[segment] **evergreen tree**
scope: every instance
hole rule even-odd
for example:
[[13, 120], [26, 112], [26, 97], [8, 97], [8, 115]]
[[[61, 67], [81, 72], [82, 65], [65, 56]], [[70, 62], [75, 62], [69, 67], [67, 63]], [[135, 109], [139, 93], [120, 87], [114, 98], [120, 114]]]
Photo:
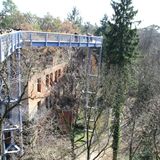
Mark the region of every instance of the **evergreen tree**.
[[[108, 26], [108, 16], [105, 14], [101, 21], [100, 20], [101, 25], [102, 26], [98, 27], [95, 33], [96, 35], [100, 36], [104, 36], [105, 33], [106, 33]], [[104, 38], [105, 38], [106, 37], [104, 37]]]
[[101, 25], [102, 26], [98, 27], [95, 33], [95, 35], [99, 36], [103, 36], [103, 44], [102, 48], [103, 58], [101, 59], [105, 60], [106, 58], [106, 44], [107, 44], [106, 40], [106, 36], [105, 35], [107, 31], [108, 27], [108, 16], [105, 14], [101, 21], [100, 20]]
[[112, 69], [112, 72], [114, 69], [114, 73], [116, 73], [118, 78], [115, 83], [116, 88], [116, 92], [114, 96], [114, 102], [112, 106], [112, 114], [113, 118], [112, 126], [113, 140], [112, 144], [113, 152], [113, 160], [117, 160], [118, 157], [120, 133], [120, 123], [122, 110], [122, 106], [124, 105], [125, 100], [125, 96], [127, 89], [129, 67], [128, 67], [131, 63], [136, 54], [136, 50], [138, 43], [138, 39], [137, 35], [136, 28], [134, 28], [134, 18], [137, 12], [138, 11], [134, 11], [134, 9], [132, 5], [132, 0], [122, 0], [116, 1], [112, 0], [111, 4], [114, 11], [114, 14], [112, 19], [113, 20], [108, 22], [108, 28], [105, 34], [105, 43], [106, 59], [107, 67], [108, 65], [107, 71]]
[[132, 28], [134, 27], [134, 18], [137, 13], [137, 11], [134, 11], [134, 7], [132, 5], [132, 0], [120, 0], [120, 2], [117, 2], [112, 0], [112, 1], [111, 5], [114, 11], [114, 14], [112, 19], [113, 20], [108, 22], [108, 30], [105, 36], [107, 40], [106, 52], [107, 56], [107, 60], [109, 64], [121, 65], [125, 65], [126, 63], [130, 63], [135, 56], [136, 54], [136, 50], [138, 43], [137, 32], [136, 28]]
[[76, 26], [80, 28], [82, 23], [82, 18], [79, 13], [78, 9], [75, 7], [74, 6], [71, 12], [72, 13], [68, 13], [67, 20], [68, 20], [74, 24]]
[[87, 33], [94, 35], [96, 30], [97, 30], [97, 26], [95, 25], [97, 24], [93, 25], [89, 22], [85, 22], [83, 26], [81, 27], [82, 29], [82, 34], [89, 34]]

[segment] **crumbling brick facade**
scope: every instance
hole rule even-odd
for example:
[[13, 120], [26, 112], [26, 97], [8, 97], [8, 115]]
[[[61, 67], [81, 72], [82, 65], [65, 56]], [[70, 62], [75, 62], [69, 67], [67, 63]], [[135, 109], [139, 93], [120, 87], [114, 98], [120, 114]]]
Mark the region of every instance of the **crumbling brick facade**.
[[47, 109], [51, 107], [52, 99], [50, 96], [51, 91], [53, 91], [55, 85], [63, 75], [64, 74], [64, 70], [67, 64], [67, 60], [66, 59], [64, 60], [63, 54], [63, 50], [54, 50], [44, 48], [44, 50], [40, 49], [42, 50], [39, 56], [39, 58], [40, 58], [38, 62], [39, 63], [34, 69], [33, 67], [34, 73], [30, 78], [28, 82], [28, 85], [26, 93], [27, 99], [25, 102], [24, 107], [25, 108], [24, 112], [24, 116], [25, 120], [26, 118], [30, 120], [39, 118], [40, 114], [37, 114], [41, 112], [44, 113]]

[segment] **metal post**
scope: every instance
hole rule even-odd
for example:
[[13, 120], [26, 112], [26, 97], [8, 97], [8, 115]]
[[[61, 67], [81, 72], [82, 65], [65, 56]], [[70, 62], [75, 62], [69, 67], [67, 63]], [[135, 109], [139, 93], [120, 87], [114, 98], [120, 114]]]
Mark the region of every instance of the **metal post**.
[[[18, 99], [20, 97], [22, 93], [20, 92], [22, 92], [21, 89], [22, 85], [21, 87], [21, 67], [20, 69], [21, 65], [21, 59], [20, 48], [18, 48], [17, 51], [17, 58], [18, 64], [17, 68], [18, 78]], [[23, 136], [22, 121], [22, 111], [21, 106], [20, 104], [18, 108], [19, 110], [19, 117], [20, 125], [19, 123], [20, 127], [19, 125], [20, 131], [20, 139], [21, 143], [20, 141], [21, 147], [20, 155], [21, 154], [22, 156], [23, 152]]]
[[3, 123], [1, 127], [2, 128], [1, 135], [1, 139], [2, 143], [1, 147], [2, 151], [2, 160], [7, 160], [5, 153], [4, 155], [5, 149], [5, 143], [4, 139], [5, 139], [3, 131]]
[[79, 45], [78, 45], [80, 48], [81, 44], [81, 38], [82, 37], [78, 36], [78, 41]]
[[2, 60], [2, 39], [0, 37], [0, 63]]
[[90, 145], [89, 142], [90, 141], [89, 138], [89, 128], [90, 114], [89, 116], [91, 109], [92, 105], [91, 107], [89, 103], [90, 98], [89, 95], [90, 97], [89, 91], [90, 93], [90, 79], [89, 75], [91, 71], [91, 48], [88, 48], [87, 59], [86, 74], [86, 94], [85, 92], [86, 99], [85, 112], [84, 110], [85, 114], [85, 132], [86, 138], [87, 142], [86, 140], [87, 153], [86, 157], [88, 160], [90, 155], [89, 152], [90, 152], [89, 145]]
[[8, 76], [7, 74], [8, 80], [8, 100], [11, 99], [11, 89], [10, 91], [11, 87], [11, 58], [9, 55], [7, 62], [7, 72]]
[[1, 95], [2, 96], [3, 82], [1, 78], [0, 76], [0, 100], [2, 100], [1, 97], [2, 99]]
[[32, 33], [30, 33], [29, 36], [30, 42], [31, 47], [32, 45]]
[[47, 32], [45, 35], [45, 46], [47, 46], [48, 36]]
[[18, 48], [20, 48], [20, 31], [18, 34]]
[[18, 82], [18, 97], [21, 96], [21, 70], [20, 66], [21, 68], [20, 60], [21, 62], [20, 48], [18, 48], [17, 51], [17, 58], [16, 56], [18, 64], [17, 68]]
[[[97, 75], [98, 73], [97, 77], [98, 75], [97, 79], [98, 78], [97, 86], [99, 89], [100, 83], [101, 75], [100, 71], [101, 73], [102, 63], [102, 47], [100, 47], [99, 52], [98, 66], [98, 71]], [[97, 102], [96, 101], [96, 103], [97, 103]]]
[[15, 50], [17, 47], [17, 34], [15, 34]]
[[[11, 98], [11, 94], [10, 90], [11, 86], [10, 88], [11, 79], [10, 81], [11, 75], [11, 67], [10, 69], [11, 65], [10, 57], [9, 55], [7, 62], [7, 76], [8, 84], [7, 82], [8, 88], [7, 86], [8, 90], [7, 101], [9, 102]], [[3, 151], [2, 158], [3, 160], [7, 160], [7, 157], [5, 153], [5, 148], [6, 150], [5, 145], [5, 139], [4, 128], [3, 124], [4, 125], [3, 121], [1, 125], [3, 126], [1, 126], [2, 130], [1, 132], [3, 133], [1, 133], [2, 137], [1, 135], [2, 139], [2, 146], [3, 150], [2, 153]]]
[[[101, 60], [102, 56], [102, 47], [100, 47], [99, 50], [98, 64], [97, 68], [98, 66], [97, 77], [97, 82], [96, 82], [97, 84], [96, 89], [98, 93], [98, 90], [100, 87], [101, 73], [100, 74], [101, 70], [101, 64], [102, 58]], [[95, 108], [98, 108], [98, 98], [96, 95], [95, 100]], [[95, 133], [94, 137], [95, 141], [98, 137], [98, 135], [95, 129]], [[98, 112], [96, 111], [95, 110], [96, 113], [95, 114]]]
[[[97, 70], [95, 71], [96, 72], [92, 71], [92, 48], [88, 47], [87, 59], [86, 63], [86, 81], [85, 104], [84, 112], [85, 120], [85, 134], [87, 138], [87, 142], [89, 140], [93, 141], [92, 140], [95, 141], [98, 136], [96, 130], [88, 128], [89, 124], [94, 123], [95, 120], [97, 115], [98, 115], [97, 109], [98, 105], [98, 96], [94, 97], [94, 102], [90, 104], [90, 97], [92, 94], [96, 95], [95, 93], [97, 92], [100, 85], [100, 77], [101, 63], [102, 53], [102, 49], [100, 46], [99, 53], [99, 54], [97, 66]], [[95, 87], [91, 87], [91, 83], [94, 82], [96, 82]], [[92, 135], [92, 139], [89, 138], [89, 132], [92, 132], [93, 136]], [[87, 156], [89, 156], [90, 149], [88, 148], [89, 150], [88, 151]], [[86, 143], [87, 147], [89, 147], [90, 143], [89, 145], [88, 142]], [[97, 79], [94, 79], [95, 78]]]
[[60, 47], [60, 34], [58, 34], [58, 47]]
[[[8, 87], [8, 94], [7, 97], [8, 95], [7, 100], [9, 102], [11, 98], [11, 89], [10, 91], [11, 87], [11, 78], [10, 80], [11, 76], [11, 67], [10, 69], [11, 65], [10, 57], [9, 55], [7, 62], [7, 72], [8, 76], [7, 74], [8, 78], [7, 76], [8, 80], [8, 85], [7, 83]], [[4, 148], [3, 152], [5, 153], [5, 148], [6, 150], [5, 143], [5, 134], [3, 133], [3, 150]], [[4, 155], [3, 159], [6, 160], [8, 160], [7, 155], [8, 154], [4, 154]], [[12, 112], [11, 110], [10, 112]], [[1, 131], [3, 132], [3, 130]], [[3, 124], [2, 125], [3, 127]]]
[[11, 37], [11, 49], [13, 53], [14, 51], [14, 40], [15, 36], [14, 38], [15, 34], [12, 34]]
[[69, 47], [71, 47], [72, 35], [70, 35], [69, 43]]
[[91, 50], [92, 49], [88, 48], [87, 62], [86, 71], [86, 105], [85, 106], [87, 109], [88, 105], [89, 97], [88, 93], [89, 89], [89, 78], [88, 74], [90, 73], [91, 65]]

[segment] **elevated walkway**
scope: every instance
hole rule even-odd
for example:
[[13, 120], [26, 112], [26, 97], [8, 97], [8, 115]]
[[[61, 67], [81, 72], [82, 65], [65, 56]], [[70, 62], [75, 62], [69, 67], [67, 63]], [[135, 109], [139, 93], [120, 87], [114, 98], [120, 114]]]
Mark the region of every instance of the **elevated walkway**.
[[58, 33], [46, 32], [26, 31], [16, 31], [18, 32], [13, 32], [6, 34], [0, 36], [0, 62], [2, 62], [17, 49], [20, 48], [22, 48], [26, 46], [43, 47], [47, 46], [60, 47], [101, 47], [102, 45], [102, 37], [98, 36], [91, 36], [72, 34], [66, 34]]
[[[18, 81], [18, 85], [16, 87], [17, 90], [16, 99], [8, 101], [3, 100], [0, 105], [1, 105], [0, 112], [5, 113], [6, 106], [13, 106], [16, 102], [17, 104], [16, 107], [7, 113], [7, 114], [2, 125], [2, 133], [1, 137], [2, 141], [2, 151], [3, 159], [6, 160], [8, 155], [12, 155], [17, 154], [21, 155], [23, 154], [22, 121], [21, 105], [17, 103], [19, 98], [21, 95], [21, 85], [22, 87], [21, 80], [21, 72], [20, 68], [21, 64], [20, 63], [21, 59], [20, 48], [28, 47], [45, 47], [49, 46], [58, 47], [85, 47], [89, 48], [88, 52], [89, 52], [87, 69], [87, 78], [86, 101], [86, 106], [88, 106], [89, 100], [89, 94], [93, 94], [90, 90], [89, 85], [90, 80], [88, 77], [94, 77], [98, 79], [98, 75], [94, 75], [89, 71], [91, 67], [91, 47], [99, 48], [100, 52], [100, 56], [101, 58], [102, 37], [95, 36], [91, 36], [72, 34], [53, 33], [49, 32], [43, 32], [23, 31], [16, 32], [12, 32], [7, 34], [0, 35], [0, 63], [6, 60], [7, 62], [7, 76], [8, 80], [7, 81], [10, 87], [11, 80], [14, 81], [11, 78], [11, 59], [8, 57], [15, 52], [16, 54], [17, 70], [16, 73]], [[0, 79], [0, 87], [2, 86], [3, 81], [4, 80]], [[0, 88], [0, 93], [1, 93], [2, 88]], [[100, 66], [100, 59], [98, 66]]]

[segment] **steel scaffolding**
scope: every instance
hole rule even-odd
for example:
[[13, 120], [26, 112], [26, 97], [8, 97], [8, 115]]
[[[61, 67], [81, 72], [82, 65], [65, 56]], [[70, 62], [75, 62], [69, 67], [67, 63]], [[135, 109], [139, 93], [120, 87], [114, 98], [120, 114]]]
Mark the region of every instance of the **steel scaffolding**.
[[[9, 158], [7, 157], [13, 157], [14, 154], [22, 154], [23, 150], [22, 131], [22, 123], [21, 106], [19, 98], [20, 98], [21, 94], [21, 80], [20, 61], [21, 61], [20, 48], [17, 49], [16, 50], [16, 57], [17, 67], [16, 65], [17, 71], [17, 76], [18, 80], [17, 83], [14, 83], [14, 90], [11, 88], [13, 87], [12, 82], [11, 67], [13, 62], [9, 59], [11, 59], [10, 55], [7, 60], [7, 72], [6, 79], [7, 77], [7, 82], [5, 82], [5, 87], [9, 88], [8, 89], [8, 93], [7, 95], [3, 95], [2, 91], [0, 96], [1, 98], [1, 117], [3, 121], [2, 122], [2, 134], [1, 132], [2, 145], [1, 150], [2, 148], [2, 159], [5, 160]], [[1, 82], [1, 92], [4, 84], [4, 82], [2, 79]], [[3, 100], [2, 98], [3, 96]]]
[[[23, 149], [22, 126], [22, 117], [21, 106], [20, 102], [22, 86], [21, 81], [22, 77], [21, 76], [21, 48], [28, 46], [41, 47], [49, 46], [60, 47], [88, 47], [88, 59], [86, 71], [86, 84], [85, 97], [86, 95], [85, 102], [85, 112], [86, 120], [88, 120], [87, 113], [89, 108], [96, 108], [96, 102], [94, 107], [89, 105], [90, 101], [90, 95], [94, 94], [94, 91], [90, 90], [93, 88], [90, 86], [92, 79], [96, 79], [98, 87], [100, 78], [99, 75], [100, 71], [102, 47], [102, 37], [81, 35], [76, 35], [76, 40], [74, 34], [70, 34], [50, 33], [44, 32], [22, 31], [18, 31], [20, 32], [15, 32], [0, 36], [0, 59], [1, 65], [5, 60], [7, 63], [7, 73], [6, 77], [7, 81], [8, 92], [7, 96], [3, 95], [3, 88], [6, 84], [1, 76], [0, 79], [0, 109], [2, 124], [2, 128], [1, 139], [2, 143], [1, 150], [3, 160], [8, 160], [9, 155], [13, 159], [15, 159], [15, 156], [23, 154]], [[91, 66], [91, 52], [92, 48], [100, 48], [98, 67], [96, 74], [92, 73]], [[18, 81], [14, 87], [14, 92], [12, 89], [12, 75], [11, 71], [12, 65], [11, 56], [15, 51], [16, 57], [16, 67], [17, 65], [16, 73]]]
[[[97, 113], [98, 108], [97, 93], [100, 86], [100, 75], [101, 63], [102, 53], [102, 49], [100, 46], [99, 51], [96, 50], [98, 49], [92, 48], [88, 48], [87, 58], [86, 71], [86, 81], [85, 97], [84, 114], [85, 112], [85, 129], [86, 137], [88, 137], [90, 131], [94, 135], [96, 134], [95, 131], [94, 127], [92, 125], [96, 120], [98, 111]], [[93, 71], [93, 67], [92, 60], [91, 60], [93, 55], [93, 51], [98, 52], [99, 52], [99, 54], [95, 54], [98, 58], [97, 57], [97, 62], [96, 71]], [[93, 127], [90, 127], [91, 126]]]

